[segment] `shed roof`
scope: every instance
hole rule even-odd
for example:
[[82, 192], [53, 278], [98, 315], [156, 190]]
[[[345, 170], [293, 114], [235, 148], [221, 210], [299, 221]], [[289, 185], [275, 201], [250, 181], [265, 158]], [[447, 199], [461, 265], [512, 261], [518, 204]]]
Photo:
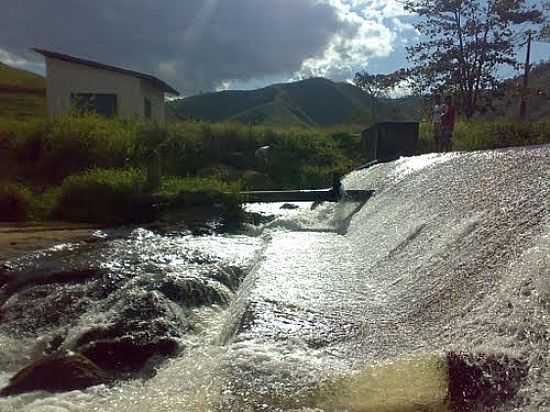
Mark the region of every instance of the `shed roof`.
[[76, 57], [44, 49], [34, 48], [32, 50], [44, 56], [72, 63], [79, 64], [95, 68], [119, 73], [128, 75], [149, 81], [164, 92], [175, 95], [179, 95], [178, 91], [163, 81], [154, 76], [147, 74], [127, 69], [109, 65], [86, 59]]

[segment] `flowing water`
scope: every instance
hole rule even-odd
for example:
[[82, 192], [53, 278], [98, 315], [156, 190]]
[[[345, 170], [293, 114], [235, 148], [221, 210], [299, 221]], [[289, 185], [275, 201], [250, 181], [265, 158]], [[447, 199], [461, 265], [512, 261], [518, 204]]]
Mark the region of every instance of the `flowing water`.
[[149, 336], [156, 333], [178, 340], [179, 354], [154, 363], [143, 377], [61, 394], [34, 392], [0, 399], [0, 411], [245, 411], [266, 410], [387, 411], [448, 410], [447, 353], [484, 354], [499, 359], [514, 358], [526, 364], [526, 375], [511, 396], [494, 406], [499, 410], [550, 410], [550, 323], [550, 146], [462, 154], [428, 155], [402, 159], [350, 174], [343, 180], [347, 189], [375, 189], [376, 195], [363, 205], [347, 201], [310, 208], [309, 204], [294, 210], [281, 209], [279, 204], [253, 206], [258, 211], [277, 216], [270, 224], [249, 227], [240, 234], [194, 236], [186, 232], [157, 233], [146, 229], [130, 229], [101, 234], [108, 238], [89, 245], [65, 245], [11, 262], [12, 267], [30, 279], [47, 278], [53, 273], [93, 268], [100, 276], [78, 282], [44, 282], [20, 288], [4, 303], [0, 329], [0, 387], [41, 352], [45, 341], [59, 335], [60, 348], [73, 349], [88, 331], [117, 324]]

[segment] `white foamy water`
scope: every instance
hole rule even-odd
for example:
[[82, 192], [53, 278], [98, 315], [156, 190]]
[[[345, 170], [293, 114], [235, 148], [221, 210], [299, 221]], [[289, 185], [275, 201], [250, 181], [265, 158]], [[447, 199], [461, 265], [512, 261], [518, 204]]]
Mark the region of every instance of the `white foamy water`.
[[[230, 306], [196, 309], [192, 318], [197, 330], [184, 338], [187, 348], [177, 357], [163, 362], [152, 379], [130, 381], [62, 394], [31, 393], [0, 400], [0, 410], [55, 411], [94, 411], [315, 410], [418, 410], [419, 403], [429, 410], [445, 410], [443, 372], [439, 371], [439, 360], [448, 352], [503, 354], [527, 361], [529, 373], [512, 400], [498, 405], [499, 410], [543, 410], [550, 407], [550, 366], [548, 362], [550, 335], [550, 150], [549, 146], [463, 154], [428, 155], [404, 159], [352, 173], [343, 181], [347, 189], [375, 189], [376, 195], [360, 208], [351, 201], [280, 212], [280, 205], [254, 206], [277, 219], [238, 237], [166, 238], [148, 233], [118, 241], [121, 245], [105, 250], [101, 264], [160, 273], [187, 270], [200, 273], [201, 265], [238, 264], [242, 255], [250, 271]], [[0, 341], [7, 350], [0, 360], [1, 367], [12, 371], [22, 363], [16, 360], [13, 338]], [[418, 388], [407, 392], [402, 385], [418, 384]], [[1, 373], [0, 380], [5, 382], [10, 373]]]

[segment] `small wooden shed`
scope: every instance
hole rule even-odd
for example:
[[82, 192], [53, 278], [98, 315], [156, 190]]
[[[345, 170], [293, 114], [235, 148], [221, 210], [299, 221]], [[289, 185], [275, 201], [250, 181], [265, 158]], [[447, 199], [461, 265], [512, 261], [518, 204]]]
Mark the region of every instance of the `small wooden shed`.
[[46, 90], [49, 116], [53, 117], [73, 111], [92, 111], [108, 117], [118, 117], [128, 119], [149, 119], [162, 124], [165, 120], [165, 94], [174, 95], [179, 95], [178, 91], [161, 80], [151, 75], [126, 69], [43, 49], [32, 49], [46, 58], [47, 80], [47, 86]]

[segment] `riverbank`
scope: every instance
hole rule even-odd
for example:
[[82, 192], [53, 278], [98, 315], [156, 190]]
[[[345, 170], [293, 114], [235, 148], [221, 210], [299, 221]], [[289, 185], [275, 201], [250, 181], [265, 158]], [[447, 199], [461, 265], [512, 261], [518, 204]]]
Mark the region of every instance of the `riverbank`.
[[[148, 223], [158, 217], [158, 209], [142, 208], [141, 199], [159, 195], [163, 200], [163, 207], [176, 200], [179, 206], [183, 197], [188, 207], [221, 205], [225, 216], [232, 220], [240, 213], [238, 194], [240, 190], [269, 189], [301, 189], [330, 187], [334, 174], [342, 175], [361, 162], [358, 136], [344, 135], [318, 129], [274, 129], [233, 124], [211, 124], [189, 121], [160, 127], [151, 124], [87, 115], [62, 117], [52, 120], [38, 119], [22, 122], [0, 119], [0, 219], [5, 220], [25, 221], [34, 220], [47, 221], [54, 220], [106, 224]], [[254, 152], [261, 146], [269, 146], [267, 157], [258, 158]]]
[[[238, 192], [245, 190], [316, 189], [331, 186], [335, 175], [342, 176], [364, 163], [364, 149], [359, 132], [348, 129], [322, 129], [272, 128], [225, 123], [218, 124], [190, 121], [171, 123], [165, 127], [139, 122], [85, 115], [22, 121], [0, 119], [0, 221], [63, 221], [112, 225], [148, 223], [158, 219], [160, 214], [177, 202], [178, 208], [220, 206], [223, 217], [232, 222], [239, 220], [242, 211]], [[550, 121], [526, 123], [504, 120], [493, 121], [461, 120], [457, 124], [453, 141], [455, 150], [467, 151], [515, 146], [543, 144], [550, 141]], [[432, 151], [432, 135], [429, 124], [422, 121], [417, 152], [424, 153]], [[161, 207], [144, 206], [142, 199], [162, 197]], [[266, 157], [258, 158], [255, 151], [260, 147], [268, 147]]]
[[39, 223], [0, 223], [0, 267], [8, 260], [41, 250], [69, 243], [90, 243], [99, 240], [97, 232], [101, 227], [96, 225], [76, 224], [64, 222], [41, 222]]

